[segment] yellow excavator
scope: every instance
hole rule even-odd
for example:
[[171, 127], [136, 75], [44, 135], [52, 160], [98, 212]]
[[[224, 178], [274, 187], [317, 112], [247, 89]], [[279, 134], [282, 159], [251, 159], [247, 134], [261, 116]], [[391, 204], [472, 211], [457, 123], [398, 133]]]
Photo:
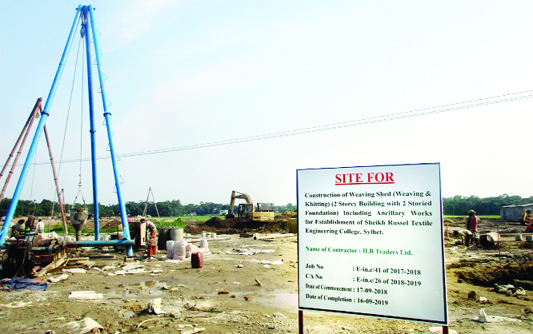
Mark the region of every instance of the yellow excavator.
[[257, 203], [257, 206], [255, 207], [250, 196], [247, 194], [235, 191], [232, 191], [229, 211], [225, 218], [234, 218], [235, 216], [234, 212], [235, 204], [235, 199], [244, 199], [247, 203], [239, 203], [237, 213], [238, 218], [248, 219], [252, 221], [274, 221], [274, 210], [273, 203]]

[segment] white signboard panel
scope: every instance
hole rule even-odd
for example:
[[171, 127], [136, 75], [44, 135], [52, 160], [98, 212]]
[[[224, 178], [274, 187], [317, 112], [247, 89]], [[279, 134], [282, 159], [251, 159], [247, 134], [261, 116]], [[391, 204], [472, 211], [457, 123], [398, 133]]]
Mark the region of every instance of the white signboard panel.
[[429, 164], [372, 166], [343, 168], [303, 169], [297, 171], [298, 220], [299, 308], [303, 310], [329, 311], [433, 323], [447, 325], [447, 309], [439, 164]]

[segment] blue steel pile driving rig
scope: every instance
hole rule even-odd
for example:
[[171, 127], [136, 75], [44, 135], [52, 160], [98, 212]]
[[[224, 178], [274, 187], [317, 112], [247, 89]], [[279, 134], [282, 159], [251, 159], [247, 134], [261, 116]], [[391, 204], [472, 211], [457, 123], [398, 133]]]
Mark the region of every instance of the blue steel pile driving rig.
[[[91, 5], [85, 6], [80, 5], [76, 10], [75, 17], [59, 65], [43, 109], [39, 104], [40, 117], [37, 127], [17, 184], [3, 225], [0, 231], [0, 249], [2, 265], [2, 276], [7, 277], [16, 275], [29, 277], [42, 275], [47, 271], [60, 265], [66, 260], [67, 248], [72, 247], [85, 247], [120, 246], [126, 248], [126, 256], [133, 256], [132, 246], [134, 242], [130, 237], [130, 232], [123, 195], [112, 129], [111, 116], [108, 106], [100, 56], [100, 51], [97, 31], [94, 19], [94, 9]], [[13, 230], [20, 229], [8, 238], [17, 205], [33, 158], [42, 133], [46, 131], [45, 124], [50, 114], [50, 108], [70, 50], [74, 36], [80, 25], [80, 37], [85, 41], [86, 62], [91, 144], [91, 158], [94, 213], [94, 240], [88, 241], [69, 241], [65, 238], [43, 238], [43, 234], [33, 231], [28, 232], [18, 227], [18, 223], [13, 225]], [[103, 110], [111, 159], [123, 233], [123, 240], [100, 240], [96, 162], [94, 102], [92, 83], [92, 72], [91, 37], [93, 42], [96, 65], [99, 81], [99, 86], [103, 104]], [[71, 221], [75, 230], [79, 231], [87, 217], [85, 212], [80, 212], [76, 220], [76, 214], [71, 211]]]

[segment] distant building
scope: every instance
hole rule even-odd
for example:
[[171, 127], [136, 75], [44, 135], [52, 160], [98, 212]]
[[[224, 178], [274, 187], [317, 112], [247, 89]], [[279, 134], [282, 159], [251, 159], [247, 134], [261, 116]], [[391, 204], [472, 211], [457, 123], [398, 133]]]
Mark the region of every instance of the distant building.
[[532, 210], [533, 212], [533, 204], [526, 204], [524, 205], [515, 205], [505, 206], [500, 208], [500, 215], [502, 220], [505, 221], [513, 221], [518, 222], [522, 220], [527, 209], [528, 210]]

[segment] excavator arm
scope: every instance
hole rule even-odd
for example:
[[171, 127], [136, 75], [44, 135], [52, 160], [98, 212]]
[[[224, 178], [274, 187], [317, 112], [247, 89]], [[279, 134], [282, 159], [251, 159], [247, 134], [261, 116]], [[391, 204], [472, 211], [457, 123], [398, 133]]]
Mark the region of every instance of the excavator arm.
[[247, 194], [235, 191], [232, 191], [230, 203], [230, 207], [228, 212], [228, 216], [233, 217], [234, 217], [235, 198], [236, 199], [243, 199], [245, 200], [247, 204], [251, 204], [253, 209], [253, 203], [251, 197]]
[[274, 220], [274, 211], [272, 203], [258, 203], [256, 208], [253, 203], [251, 197], [247, 194], [235, 191], [232, 191], [230, 203], [230, 207], [226, 216], [226, 218], [235, 218], [235, 199], [243, 199], [247, 202], [239, 204], [237, 214], [239, 218], [249, 219], [251, 221], [269, 221]]

